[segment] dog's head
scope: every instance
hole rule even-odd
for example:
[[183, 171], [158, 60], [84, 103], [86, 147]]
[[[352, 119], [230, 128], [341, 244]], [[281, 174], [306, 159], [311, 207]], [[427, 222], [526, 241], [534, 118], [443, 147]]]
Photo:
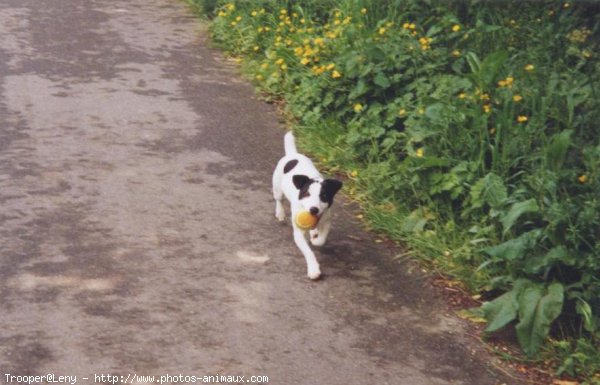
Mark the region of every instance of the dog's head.
[[293, 175], [293, 182], [295, 186], [299, 191], [299, 201], [303, 209], [310, 212], [314, 215], [320, 216], [324, 211], [332, 205], [335, 194], [339, 191], [342, 186], [342, 182], [334, 179], [313, 179], [303, 175]]

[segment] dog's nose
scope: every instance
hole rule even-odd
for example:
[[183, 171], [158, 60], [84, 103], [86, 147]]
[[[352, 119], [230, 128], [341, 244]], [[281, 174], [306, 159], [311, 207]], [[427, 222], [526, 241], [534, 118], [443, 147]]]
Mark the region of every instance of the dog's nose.
[[310, 210], [309, 210], [312, 215], [317, 215], [319, 213], [319, 209], [316, 207], [311, 207]]

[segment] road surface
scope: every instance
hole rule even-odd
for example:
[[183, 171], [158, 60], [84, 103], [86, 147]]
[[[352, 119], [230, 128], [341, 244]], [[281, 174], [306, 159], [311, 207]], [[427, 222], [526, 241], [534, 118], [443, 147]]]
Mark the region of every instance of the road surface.
[[[446, 314], [442, 301], [420, 276], [390, 259], [399, 251], [385, 243], [377, 244], [355, 219], [352, 206], [339, 201], [330, 245], [317, 252], [325, 278], [314, 283], [306, 278], [304, 260], [294, 244], [290, 225], [276, 222], [270, 184], [272, 168], [283, 153], [283, 127], [274, 108], [256, 99], [253, 89], [219, 53], [207, 47], [206, 32], [185, 3], [173, 0], [2, 0], [0, 10], [0, 383], [70, 381], [57, 376], [76, 376], [77, 385], [121, 380], [131, 383], [178, 383], [207, 375], [244, 376], [243, 381], [274, 384], [322, 384], [493, 385], [512, 382], [493, 373], [487, 356], [466, 336], [462, 322]], [[50, 373], [57, 377], [30, 378]]]

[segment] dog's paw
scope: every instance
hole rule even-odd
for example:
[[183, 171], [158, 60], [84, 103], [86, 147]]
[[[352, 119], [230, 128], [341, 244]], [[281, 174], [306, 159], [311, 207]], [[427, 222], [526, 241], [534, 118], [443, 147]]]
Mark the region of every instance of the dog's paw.
[[281, 222], [285, 221], [285, 213], [283, 212], [276, 212], [275, 216], [279, 222]]
[[315, 266], [317, 267], [309, 268], [307, 274], [308, 278], [312, 280], [316, 280], [320, 278], [321, 274], [321, 272], [319, 266]]

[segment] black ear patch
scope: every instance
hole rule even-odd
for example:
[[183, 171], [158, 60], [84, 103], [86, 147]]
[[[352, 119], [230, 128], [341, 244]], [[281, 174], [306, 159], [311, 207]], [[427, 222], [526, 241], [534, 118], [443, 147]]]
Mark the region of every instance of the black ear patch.
[[288, 173], [290, 171], [297, 165], [299, 161], [296, 159], [292, 159], [286, 163], [283, 169], [284, 173]]
[[310, 179], [308, 176], [302, 175], [294, 175], [292, 179], [294, 186], [299, 190], [300, 190], [306, 185], [309, 183]]
[[332, 205], [335, 194], [340, 190], [342, 186], [342, 182], [334, 179], [325, 179], [321, 184], [322, 186], [320, 194], [320, 200], [325, 203], [328, 203], [328, 207]]

